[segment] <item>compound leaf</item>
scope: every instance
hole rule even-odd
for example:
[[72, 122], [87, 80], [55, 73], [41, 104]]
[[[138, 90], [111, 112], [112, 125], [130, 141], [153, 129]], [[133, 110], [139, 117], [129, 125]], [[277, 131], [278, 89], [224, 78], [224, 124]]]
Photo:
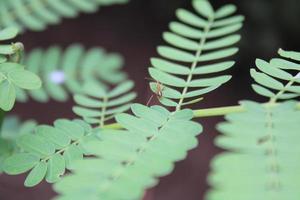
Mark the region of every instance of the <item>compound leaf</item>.
[[[193, 0], [192, 4], [197, 14], [184, 9], [178, 9], [176, 14], [180, 22], [170, 22], [170, 31], [163, 34], [163, 38], [168, 44], [168, 46], [159, 46], [157, 50], [159, 55], [163, 58], [152, 58], [151, 63], [152, 67], [149, 68], [150, 75], [157, 83], [151, 81], [150, 85], [153, 92], [162, 94], [159, 99], [165, 106], [175, 107], [178, 109], [185, 105], [199, 102], [202, 98], [201, 96], [212, 91], [220, 86], [230, 80], [230, 76], [223, 76], [221, 81], [221, 76], [214, 76], [212, 74], [221, 72], [233, 66], [235, 62], [224, 60], [238, 52], [238, 48], [233, 47], [241, 38], [239, 34], [235, 34], [242, 26], [244, 17], [239, 15], [231, 16], [236, 10], [236, 7], [232, 5], [227, 5], [215, 11], [209, 1], [205, 0]], [[162, 91], [157, 91], [153, 84], [163, 84]], [[209, 75], [213, 76], [211, 79], [205, 77], [202, 81], [197, 75]], [[194, 89], [201, 91], [192, 93]], [[179, 91], [176, 94], [175, 90]]]

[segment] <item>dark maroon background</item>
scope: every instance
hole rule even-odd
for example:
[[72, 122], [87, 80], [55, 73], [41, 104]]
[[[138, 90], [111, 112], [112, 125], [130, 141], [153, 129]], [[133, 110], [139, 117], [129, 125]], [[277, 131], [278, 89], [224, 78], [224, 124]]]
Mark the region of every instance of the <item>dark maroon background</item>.
[[[87, 47], [102, 46], [111, 51], [119, 52], [124, 55], [126, 62], [125, 69], [136, 83], [136, 89], [139, 94], [138, 102], [145, 103], [150, 93], [144, 77], [147, 77], [147, 68], [149, 64], [149, 58], [156, 55], [156, 46], [163, 43], [161, 33], [167, 30], [168, 22], [175, 19], [174, 10], [179, 7], [190, 8], [190, 0], [132, 0], [128, 5], [104, 7], [94, 14], [82, 14], [76, 19], [64, 19], [59, 26], [50, 26], [45, 32], [27, 32], [18, 38], [24, 43], [27, 50], [37, 47], [47, 47], [53, 44], [66, 46], [75, 42], [82, 43]], [[299, 24], [300, 14], [300, 0], [241, 0], [237, 1], [223, 0], [212, 0], [213, 5], [217, 7], [225, 3], [236, 3], [239, 7], [239, 12], [245, 15], [247, 19], [242, 33], [243, 39], [240, 44], [240, 53], [236, 57], [237, 65], [228, 72], [234, 75], [233, 80], [222, 88], [206, 96], [206, 100], [197, 106], [202, 108], [235, 104], [241, 99], [250, 99], [263, 100], [254, 95], [250, 87], [249, 68], [254, 66], [255, 58], [261, 58], [268, 59], [276, 55], [276, 51], [280, 47], [293, 50], [299, 50], [299, 42], [300, 28]], [[180, 200], [184, 199], [193, 200], [203, 199], [204, 194], [208, 187], [206, 183], [206, 177], [209, 170], [209, 163], [211, 159], [219, 150], [213, 146], [213, 140], [217, 133], [213, 127], [221, 118], [200, 119], [205, 131], [199, 138], [200, 147], [190, 152], [187, 159], [177, 164], [174, 172], [170, 175], [161, 179], [160, 184], [149, 192], [149, 196], [153, 200]], [[0, 200], [49, 200], [54, 194], [49, 184], [44, 183], [32, 189], [27, 189], [23, 187], [24, 176], [10, 176], [0, 175]], [[26, 104], [18, 104], [12, 112], [24, 119], [34, 118], [41, 123], [51, 123], [57, 118], [68, 117], [73, 119], [74, 115], [71, 111], [72, 101], [62, 104], [55, 102], [40, 104], [32, 101]]]

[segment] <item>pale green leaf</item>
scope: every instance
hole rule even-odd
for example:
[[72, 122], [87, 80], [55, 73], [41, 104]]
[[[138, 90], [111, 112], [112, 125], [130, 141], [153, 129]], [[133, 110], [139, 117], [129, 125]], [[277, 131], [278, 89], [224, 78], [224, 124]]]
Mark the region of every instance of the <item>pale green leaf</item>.
[[39, 157], [35, 156], [31, 154], [25, 153], [20, 153], [12, 156], [7, 159], [6, 160], [4, 164], [4, 169], [5, 173], [12, 175], [20, 174], [25, 172], [29, 170], [35, 166], [39, 161]]
[[0, 108], [4, 110], [4, 111], [8, 111], [12, 109], [14, 105], [16, 97], [16, 94], [14, 86], [8, 81], [4, 81], [0, 82]]
[[175, 74], [184, 75], [188, 75], [190, 72], [189, 68], [185, 66], [175, 63], [165, 60], [157, 58], [152, 58], [151, 61], [152, 66], [160, 70], [164, 71], [168, 73]]
[[37, 135], [42, 137], [49, 142], [51, 142], [55, 147], [55, 149], [60, 149], [65, 147], [70, 144], [71, 140], [64, 134], [63, 130], [57, 129], [50, 126], [45, 125], [41, 125], [37, 127], [36, 132]]
[[41, 87], [41, 81], [39, 77], [33, 73], [25, 70], [16, 70], [8, 74], [8, 78], [16, 85], [21, 88], [26, 89], [37, 89]]
[[84, 137], [84, 128], [75, 122], [69, 121], [70, 120], [61, 119], [60, 120], [56, 120], [54, 123], [55, 127], [63, 131], [65, 135], [67, 135], [70, 139], [75, 140], [80, 139], [83, 135]]
[[283, 89], [284, 85], [275, 79], [263, 73], [258, 72], [254, 69], [251, 69], [250, 74], [251, 72], [251, 75], [254, 79], [255, 81], [264, 86], [270, 88], [274, 89], [281, 90]]
[[208, 18], [212, 18], [214, 15], [214, 11], [212, 7], [212, 6], [208, 0], [193, 0], [192, 2], [193, 6], [198, 13]]
[[171, 31], [175, 33], [183, 36], [189, 38], [195, 39], [199, 39], [203, 36], [203, 32], [200, 30], [193, 28], [182, 23], [176, 22], [171, 22], [169, 26]]
[[35, 186], [41, 182], [44, 178], [46, 174], [47, 170], [47, 166], [46, 162], [40, 162], [33, 168], [27, 177], [24, 183], [25, 186], [27, 187], [31, 187]]
[[226, 17], [236, 12], [237, 9], [235, 5], [231, 4], [226, 4], [228, 5], [225, 5], [218, 9], [215, 14], [215, 18], [218, 18], [216, 19]]
[[194, 55], [185, 51], [176, 49], [176, 48], [169, 47], [163, 46], [159, 46], [157, 50], [159, 54], [163, 57], [176, 61], [187, 62], [192, 62], [196, 59]]
[[258, 68], [259, 69], [266, 74], [267, 74], [276, 78], [282, 79], [285, 80], [290, 80], [294, 77], [292, 75], [278, 68], [273, 67], [272, 65], [265, 61], [260, 59], [257, 59], [256, 61], [256, 65]]
[[194, 51], [198, 50], [199, 46], [200, 45], [196, 42], [177, 35], [169, 32], [165, 32], [163, 35], [164, 40], [170, 44], [176, 47], [177, 47], [188, 50], [194, 50]]
[[300, 61], [300, 53], [295, 51], [286, 51], [282, 49], [279, 49], [278, 54], [282, 56], [283, 57], [292, 59], [298, 61]]
[[48, 161], [48, 168], [47, 172], [46, 177], [47, 182], [52, 183], [56, 182], [61, 178], [59, 177], [65, 173], [65, 161], [62, 155], [58, 154], [53, 155]]
[[184, 87], [186, 84], [186, 82], [182, 79], [166, 73], [158, 70], [154, 68], [149, 68], [149, 72], [151, 76], [152, 77], [156, 80], [164, 84], [170, 85], [178, 87]]
[[183, 9], [178, 9], [176, 12], [176, 16], [183, 22], [188, 24], [191, 25], [198, 27], [205, 27], [207, 25], [207, 21], [187, 10]]
[[48, 142], [46, 139], [40, 136], [36, 135], [25, 135], [18, 138], [17, 142], [18, 146], [24, 150], [25, 151], [41, 157], [47, 156], [52, 154], [55, 152], [55, 148], [53, 144]]
[[8, 40], [13, 38], [16, 37], [17, 33], [18, 35], [18, 30], [16, 28], [12, 27], [8, 28], [6, 28], [0, 31], [0, 40]]

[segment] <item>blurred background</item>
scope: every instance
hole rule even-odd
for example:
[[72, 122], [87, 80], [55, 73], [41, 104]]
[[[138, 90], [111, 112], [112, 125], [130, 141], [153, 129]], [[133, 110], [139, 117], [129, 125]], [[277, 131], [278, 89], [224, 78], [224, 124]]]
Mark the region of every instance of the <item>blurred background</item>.
[[[75, 42], [81, 43], [88, 47], [101, 46], [110, 51], [121, 53], [125, 59], [125, 70], [136, 83], [136, 90], [139, 95], [137, 101], [144, 104], [151, 94], [146, 81], [149, 58], [156, 55], [156, 47], [164, 42], [161, 37], [162, 32], [168, 30], [168, 23], [175, 19], [174, 11], [180, 7], [191, 9], [190, 0], [133, 0], [127, 5], [104, 7], [94, 14], [81, 14], [79, 18], [73, 19], [64, 19], [59, 26], [50, 26], [45, 32], [26, 32], [17, 39], [24, 43], [27, 50], [37, 47], [47, 47], [54, 44], [67, 46]], [[246, 16], [245, 26], [241, 32], [243, 38], [239, 45], [240, 51], [236, 57], [237, 63], [229, 72], [233, 77], [232, 81], [213, 93], [206, 96], [206, 100], [196, 106], [203, 108], [238, 104], [238, 100], [249, 99], [263, 101], [252, 92], [250, 86], [249, 69], [254, 66], [255, 58], [269, 59], [276, 56], [279, 47], [289, 50], [300, 51], [300, 28], [299, 24], [300, 16], [300, 0], [241, 0], [237, 1], [223, 0], [210, 0], [215, 8], [227, 3], [235, 3], [239, 8], [238, 12]], [[218, 133], [214, 128], [215, 123], [222, 122], [222, 118], [199, 119], [204, 127], [204, 132], [199, 138], [199, 147], [190, 152], [187, 159], [176, 164], [176, 167], [172, 174], [162, 178], [160, 183], [147, 193], [147, 200], [201, 200], [208, 187], [206, 180], [209, 170], [209, 164], [214, 155], [220, 152], [213, 144], [213, 140]], [[47, 200], [55, 195], [49, 184], [44, 183], [32, 189], [23, 188], [24, 176], [10, 176], [0, 175], [0, 200]], [[73, 102], [63, 103], [51, 102], [45, 105], [31, 101], [29, 104], [19, 104], [14, 108], [13, 113], [18, 115], [23, 119], [35, 119], [41, 123], [51, 124], [57, 118], [75, 118], [71, 110]]]

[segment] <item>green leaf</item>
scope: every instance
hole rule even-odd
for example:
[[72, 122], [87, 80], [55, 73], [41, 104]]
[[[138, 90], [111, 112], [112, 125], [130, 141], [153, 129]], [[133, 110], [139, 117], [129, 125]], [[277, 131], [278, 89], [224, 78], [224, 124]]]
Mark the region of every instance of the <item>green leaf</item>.
[[[262, 72], [258, 72], [254, 69], [250, 70], [251, 75], [258, 84], [253, 84], [253, 90], [260, 95], [268, 97], [275, 103], [279, 98], [285, 100], [295, 98], [300, 96], [300, 91], [297, 86], [300, 82], [299, 78], [300, 70], [299, 63], [297, 63], [297, 56], [300, 53], [296, 52], [285, 51], [280, 49], [279, 54], [284, 58], [279, 58], [271, 59], [270, 63], [260, 59], [256, 59], [256, 67]], [[292, 75], [293, 72], [289, 71], [291, 70], [296, 71], [296, 75]], [[276, 92], [271, 91], [266, 88], [270, 88], [276, 91]], [[292, 61], [284, 59], [289, 57]], [[281, 82], [284, 81], [284, 83]]]
[[198, 13], [208, 18], [212, 18], [214, 15], [215, 14], [213, 9], [210, 3], [208, 2], [210, 1], [204, 0], [193, 0], [193, 2], [192, 0], [193, 6]]
[[174, 46], [177, 47], [188, 50], [194, 50], [194, 51], [198, 49], [199, 47], [197, 46], [199, 46], [197, 42], [193, 41], [177, 35], [169, 32], [167, 32], [163, 34], [163, 37], [165, 41]]
[[186, 84], [186, 82], [182, 79], [166, 73], [158, 70], [154, 68], [149, 68], [149, 73], [154, 79], [155, 80], [159, 81], [164, 84], [170, 85], [178, 87], [184, 87]]
[[[58, 24], [64, 17], [69, 18], [73, 18], [79, 15], [80, 12], [89, 13], [96, 12], [99, 7], [112, 5], [115, 4], [127, 3], [129, 1], [123, 0], [103, 0], [89, 1], [73, 0], [69, 1], [65, 0], [53, 0], [45, 2], [41, 0], [35, 0], [28, 2], [24, 1], [1, 2], [1, 14], [3, 19], [0, 23], [0, 27], [14, 27], [2, 30], [3, 37], [11, 37], [17, 33], [16, 29], [22, 31], [28, 30], [35, 31], [41, 31], [45, 29], [49, 25]], [[28, 7], [28, 3], [30, 3], [30, 7]], [[0, 41], [1, 39], [1, 33], [0, 35]]]
[[46, 162], [40, 162], [33, 168], [27, 177], [24, 183], [25, 186], [27, 187], [31, 187], [35, 186], [43, 180], [46, 174], [47, 170], [47, 166]]
[[226, 17], [236, 12], [237, 9], [235, 5], [231, 4], [229, 4], [224, 6], [223, 6], [217, 10], [215, 14], [215, 18], [218, 18], [216, 19]]
[[9, 74], [14, 72], [20, 70], [24, 69], [24, 66], [20, 64], [16, 63], [8, 62], [4, 62], [6, 63], [1, 63], [0, 66], [0, 71], [6, 74]]
[[61, 178], [59, 177], [65, 173], [65, 161], [62, 155], [58, 154], [56, 154], [50, 158], [48, 162], [48, 168], [47, 172], [46, 177], [47, 182], [52, 183], [56, 182]]
[[77, 140], [84, 136], [84, 132], [85, 132], [84, 128], [76, 123], [65, 119], [59, 119], [54, 122], [55, 127], [59, 129], [57, 130], [62, 130], [66, 136], [67, 136], [72, 140]]
[[[196, 136], [202, 131], [202, 127], [197, 123], [190, 121], [194, 113], [190, 110], [184, 110], [171, 113], [164, 108], [159, 106], [151, 107], [151, 108], [138, 104], [133, 104], [132, 111], [137, 115], [121, 114], [117, 115], [116, 121], [127, 130], [100, 130], [99, 137], [102, 139], [98, 141], [92, 140], [84, 147], [95, 157], [85, 159], [77, 162], [72, 165], [72, 174], [63, 177], [61, 181], [57, 182], [54, 186], [55, 191], [61, 195], [57, 199], [71, 199], [89, 196], [88, 197], [116, 199], [121, 199], [125, 197], [128, 199], [141, 199], [146, 188], [153, 187], [157, 182], [157, 177], [166, 175], [170, 173], [174, 166], [174, 162], [181, 160], [186, 157], [187, 151], [193, 148], [197, 145], [197, 141]], [[130, 177], [139, 177], [137, 180]], [[71, 183], [73, 187], [69, 187]]]
[[258, 72], [254, 69], [251, 69], [250, 74], [251, 72], [251, 75], [254, 79], [255, 81], [264, 86], [267, 87], [274, 89], [281, 90], [284, 88], [284, 85], [275, 79], [263, 73]]
[[208, 74], [212, 73], [221, 72], [232, 67], [235, 63], [234, 61], [228, 61], [224, 62], [220, 62], [220, 63], [206, 65], [198, 66], [197, 67], [194, 71], [194, 74]]
[[189, 87], [206, 87], [210, 86], [219, 85], [223, 84], [231, 79], [231, 76], [227, 75], [223, 75], [225, 76], [221, 76], [212, 78], [205, 78], [197, 80], [194, 80], [190, 82]]
[[28, 153], [18, 153], [6, 159], [4, 165], [4, 169], [5, 173], [12, 175], [20, 174], [25, 172], [29, 170], [36, 165], [39, 161], [39, 157], [33, 155]]
[[25, 135], [19, 138], [18, 138], [17, 142], [18, 146], [27, 152], [31, 153], [37, 156], [42, 157], [52, 154], [55, 152], [55, 146], [51, 143], [50, 143], [44, 138], [38, 135]]
[[12, 45], [0, 45], [0, 54], [5, 55], [10, 55], [14, 53], [14, 50]]
[[11, 39], [17, 36], [18, 32], [19, 31], [15, 28], [11, 27], [10, 28], [6, 28], [0, 31], [0, 41], [7, 40]]
[[240, 35], [232, 35], [230, 36], [224, 37], [220, 39], [216, 39], [216, 40], [211, 42], [207, 42], [203, 47], [203, 49], [208, 50], [216, 49], [230, 46], [234, 44], [235, 44], [240, 41], [241, 37]]
[[181, 23], [177, 22], [171, 22], [169, 25], [171, 31], [179, 35], [189, 38], [195, 39], [199, 39], [203, 36], [203, 32], [202, 31], [191, 27]]
[[175, 48], [163, 46], [159, 46], [157, 50], [159, 54], [163, 57], [176, 61], [187, 62], [193, 62], [195, 59], [194, 55], [191, 54], [187, 52], [180, 50], [175, 49]]
[[239, 16], [235, 16], [220, 20], [215, 21], [215, 24], [214, 22], [213, 27], [221, 27], [230, 25], [234, 24], [238, 24], [244, 21], [245, 17], [244, 19], [244, 16], [238, 15]]
[[[14, 43], [8, 44], [3, 44], [4, 42], [1, 41], [3, 41], [12, 39], [16, 36], [18, 32], [16, 28], [10, 26], [0, 31], [0, 39], [1, 43], [3, 43], [0, 46], [0, 61], [1, 65], [4, 64], [6, 63], [8, 59], [8, 56], [9, 54], [12, 61], [14, 56], [13, 54], [16, 53], [17, 48], [16, 50], [17, 42], [15, 45]], [[2, 14], [2, 16], [5, 15], [2, 11], [0, 11]], [[3, 8], [3, 2], [0, 7]], [[0, 71], [2, 71], [1, 68], [1, 66], [0, 67]], [[2, 10], [4, 9], [0, 9]], [[0, 18], [1, 20], [1, 16]]]
[[[37, 101], [45, 103], [52, 99], [62, 102], [69, 100], [69, 93], [74, 94], [79, 94], [85, 90], [89, 90], [83, 87], [89, 87], [93, 94], [99, 96], [103, 86], [106, 89], [106, 85], [117, 84], [125, 80], [127, 76], [121, 69], [123, 63], [123, 59], [119, 54], [113, 53], [107, 53], [103, 48], [93, 48], [85, 50], [83, 46], [79, 44], [74, 44], [69, 46], [64, 50], [60, 47], [56, 46], [52, 46], [47, 49], [34, 49], [25, 56], [23, 64], [25, 65], [27, 70], [41, 77], [43, 84], [41, 88], [37, 90], [28, 91], [27, 96], [32, 98]], [[40, 86], [40, 81], [33, 77], [35, 75], [23, 71], [19, 73], [12, 75], [15, 79], [20, 81], [15, 83], [22, 87], [26, 86], [31, 88]], [[101, 86], [100, 90], [94, 87], [93, 82], [98, 82]], [[19, 95], [18, 101], [27, 101], [29, 98], [24, 99]]]
[[96, 124], [101, 127], [104, 126], [105, 122], [113, 118], [117, 114], [124, 112], [130, 108], [130, 102], [136, 98], [136, 94], [134, 92], [130, 92], [134, 86], [134, 83], [131, 81], [127, 81], [118, 85], [114, 88], [109, 91], [105, 88], [103, 88], [100, 84], [96, 82], [90, 83], [88, 87], [84, 87], [83, 93], [81, 94], [74, 95], [74, 99], [78, 106], [73, 106], [73, 112], [78, 115], [82, 117], [85, 122], [92, 124]]
[[[215, 139], [215, 145], [227, 151], [216, 156], [211, 163], [211, 172], [207, 181], [211, 187], [205, 198], [207, 200], [212, 200], [222, 198], [235, 200], [242, 199], [270, 199], [278, 198], [283, 199], [287, 197], [291, 199], [297, 198], [299, 181], [297, 174], [297, 167], [300, 162], [293, 157], [299, 150], [299, 136], [298, 131], [300, 127], [300, 123], [297, 123], [300, 119], [299, 111], [295, 109], [297, 102], [293, 101], [287, 101], [275, 107], [268, 107], [262, 104], [254, 102], [247, 101], [241, 103], [245, 111], [240, 113], [233, 113], [226, 116], [227, 121], [218, 125], [218, 129], [222, 134]], [[234, 172], [234, 176], [229, 172]], [[266, 186], [270, 188], [267, 191]]]
[[212, 53], [208, 53], [203, 55], [199, 57], [198, 61], [200, 62], [216, 60], [228, 57], [229, 56], [231, 56], [237, 53], [238, 52], [238, 48], [229, 48], [227, 49], [216, 51]]
[[[2, 88], [0, 92], [3, 99], [2, 100], [0, 96], [0, 105], [3, 110], [11, 110], [14, 104], [16, 98], [18, 98], [18, 100], [23, 101], [23, 102], [27, 100], [27, 96], [26, 93], [20, 88], [27, 89], [36, 89], [40, 87], [41, 86], [41, 82], [39, 78], [34, 74], [28, 71], [24, 70], [24, 66], [20, 64], [16, 63], [6, 62], [0, 64], [0, 83]], [[7, 79], [7, 81], [3, 80]]]
[[282, 69], [295, 70], [299, 71], [300, 69], [300, 64], [283, 59], [279, 58], [273, 58], [275, 59], [271, 59], [270, 64], [275, 67], [278, 68]]
[[[11, 132], [19, 132], [15, 138], [17, 146], [12, 142], [12, 147], [5, 160], [4, 161], [4, 169], [6, 173], [14, 175], [20, 174], [31, 170], [24, 183], [26, 187], [32, 187], [40, 183], [45, 178], [47, 182], [52, 183], [59, 181], [60, 177], [65, 173], [66, 169], [71, 169], [74, 163], [78, 160], [82, 159], [84, 155], [89, 155], [83, 145], [91, 140], [96, 141], [100, 139], [96, 135], [98, 130], [92, 130], [90, 126], [81, 120], [68, 121], [70, 120], [61, 119], [54, 122], [54, 127], [42, 125], [36, 127], [30, 121], [23, 124], [20, 128], [20, 130], [15, 127], [18, 126], [18, 121], [9, 121], [10, 124], [4, 123], [3, 132], [6, 135], [11, 135]], [[3, 155], [0, 150], [0, 158]]]
[[4, 111], [8, 111], [12, 109], [14, 105], [16, 97], [16, 94], [14, 86], [8, 81], [4, 81], [0, 82], [0, 108], [4, 110]]
[[292, 59], [293, 60], [300, 61], [300, 53], [295, 51], [286, 51], [282, 49], [279, 49], [278, 54], [283, 57]]
[[175, 63], [167, 61], [162, 59], [156, 58], [152, 58], [151, 61], [152, 66], [162, 71], [164, 71], [168, 73], [175, 74], [184, 75], [188, 75], [190, 72], [189, 68], [185, 66]]
[[133, 89], [134, 85], [134, 82], [130, 81], [125, 81], [127, 82], [122, 83], [115, 88], [111, 91], [108, 94], [108, 96], [109, 98], [113, 98], [121, 95], [127, 92], [132, 89]]
[[256, 84], [253, 84], [252, 87], [255, 92], [261, 95], [266, 97], [270, 97], [270, 98], [276, 95], [273, 93], [273, 92], [266, 88]]
[[201, 18], [189, 11], [184, 9], [178, 9], [176, 12], [176, 16], [182, 21], [185, 23], [198, 27], [202, 28], [203, 26], [204, 28], [207, 24], [207, 22], [203, 19]]
[[30, 90], [33, 89], [37, 89], [41, 87], [41, 81], [39, 77], [33, 73], [25, 70], [17, 70], [8, 74], [9, 79], [16, 85], [21, 88]]
[[207, 34], [207, 38], [216, 38], [221, 37], [226, 35], [231, 34], [241, 29], [243, 25], [242, 23], [238, 23], [240, 24], [235, 24], [227, 26], [214, 29], [208, 33]]
[[83, 159], [83, 155], [82, 151], [78, 146], [74, 145], [73, 145], [67, 149], [64, 153], [63, 155], [66, 162], [66, 166], [68, 169], [72, 169], [72, 164], [73, 166], [74, 162], [78, 160], [82, 160]]
[[294, 77], [292, 75], [287, 72], [284, 71], [280, 69], [274, 67], [267, 62], [263, 60], [259, 59], [256, 60], [256, 65], [258, 68], [259, 69], [266, 74], [267, 74], [276, 78], [282, 79], [285, 80], [290, 80]]
[[60, 149], [65, 147], [70, 144], [71, 140], [66, 136], [64, 131], [53, 127], [44, 125], [41, 125], [37, 127], [36, 131], [38, 135], [44, 137], [44, 139], [50, 142], [54, 145], [56, 149]]
[[[238, 52], [238, 48], [232, 46], [239, 42], [241, 38], [239, 34], [234, 33], [240, 29], [245, 18], [240, 15], [236, 15], [230, 16], [237, 10], [234, 5], [226, 5], [219, 9], [215, 12], [208, 0], [193, 0], [192, 4], [197, 13], [194, 13], [184, 9], [177, 9], [176, 15], [181, 22], [171, 22], [169, 26], [170, 31], [163, 34], [163, 38], [168, 45], [158, 47], [157, 52], [163, 58], [152, 58], [149, 73], [154, 80], [150, 85], [152, 91], [159, 94], [159, 100], [163, 105], [172, 107], [176, 106], [177, 109], [184, 105], [201, 101], [204, 98], [200, 96], [216, 89], [231, 79], [229, 75], [213, 75], [213, 73], [223, 72], [233, 66], [235, 62], [224, 60]], [[203, 79], [196, 75], [211, 75], [212, 77], [207, 76]], [[185, 98], [193, 98], [186, 101]], [[189, 90], [196, 90], [194, 92]]]

